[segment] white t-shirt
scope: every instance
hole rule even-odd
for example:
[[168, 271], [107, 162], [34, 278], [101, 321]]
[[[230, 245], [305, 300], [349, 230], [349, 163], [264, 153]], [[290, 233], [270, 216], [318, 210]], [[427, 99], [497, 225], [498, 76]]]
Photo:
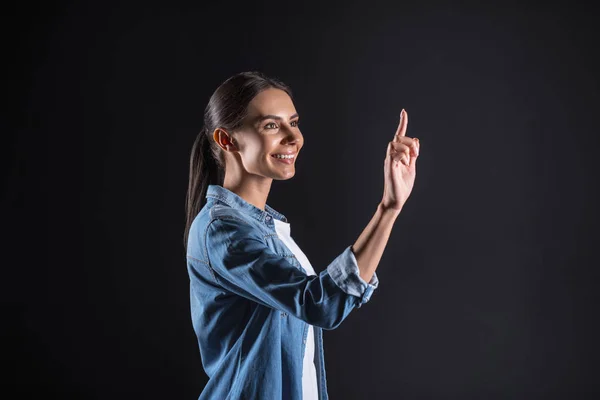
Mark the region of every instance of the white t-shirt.
[[[302, 385], [303, 393], [303, 400], [319, 400], [318, 391], [316, 369], [314, 362], [315, 348], [314, 333], [313, 326], [309, 324], [306, 346], [303, 363]], [[291, 230], [290, 224], [274, 218], [275, 228], [279, 238], [283, 241], [290, 251], [292, 251], [308, 275], [317, 275], [306, 256], [292, 238], [290, 234]]]

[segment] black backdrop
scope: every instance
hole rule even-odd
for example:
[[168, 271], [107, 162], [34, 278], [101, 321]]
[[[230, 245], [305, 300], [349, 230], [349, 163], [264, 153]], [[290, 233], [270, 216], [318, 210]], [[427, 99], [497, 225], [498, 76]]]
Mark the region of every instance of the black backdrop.
[[258, 69], [291, 85], [306, 142], [293, 179], [274, 182], [268, 203], [289, 217], [293, 235], [318, 272], [357, 238], [372, 216], [382, 193], [384, 151], [396, 128], [401, 107], [409, 112], [408, 136], [422, 139], [414, 190], [397, 221], [378, 270], [380, 286], [366, 306], [352, 313], [337, 330], [324, 332], [330, 398], [335, 399], [503, 399], [594, 398], [600, 394], [598, 375], [598, 287], [597, 180], [599, 77], [596, 12], [573, 3], [543, 7], [504, 5], [482, 7], [359, 3], [353, 5], [250, 3], [240, 7], [230, 4], [72, 3], [22, 4], [3, 13], [4, 85], [8, 105], [3, 112], [2, 358], [5, 363], [2, 390], [19, 389], [15, 398], [133, 399], [197, 398], [206, 382], [189, 316], [189, 287], [182, 242], [189, 150], [202, 122], [202, 113], [213, 90], [232, 73]]

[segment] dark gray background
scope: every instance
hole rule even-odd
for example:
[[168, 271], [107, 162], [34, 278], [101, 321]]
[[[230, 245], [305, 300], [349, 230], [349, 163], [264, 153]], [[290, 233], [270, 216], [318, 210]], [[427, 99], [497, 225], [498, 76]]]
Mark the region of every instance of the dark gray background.
[[540, 7], [506, 4], [482, 7], [397, 4], [314, 5], [273, 3], [164, 5], [89, 3], [20, 4], [4, 13], [5, 92], [9, 105], [3, 113], [3, 232], [2, 327], [7, 392], [14, 384], [23, 398], [126, 399], [196, 399], [206, 382], [189, 314], [189, 288], [182, 240], [189, 153], [210, 94], [232, 73], [257, 69], [291, 85], [306, 142], [291, 181], [274, 181], [268, 203], [289, 217], [293, 236], [319, 272], [347, 246], [353, 243], [371, 218], [383, 191], [383, 160], [403, 107], [409, 112], [408, 135], [422, 140], [415, 187], [393, 230], [378, 270], [381, 284], [367, 305], [351, 314], [338, 329], [324, 333], [329, 392], [331, 399], [586, 399], [599, 397], [598, 261], [597, 164], [599, 99], [597, 13], [576, 3]]

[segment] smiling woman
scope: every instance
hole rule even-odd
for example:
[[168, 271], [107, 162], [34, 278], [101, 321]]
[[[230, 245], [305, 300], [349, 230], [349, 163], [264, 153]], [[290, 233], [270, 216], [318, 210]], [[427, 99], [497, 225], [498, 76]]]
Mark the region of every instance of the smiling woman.
[[243, 72], [226, 80], [211, 97], [204, 114], [204, 126], [193, 143], [186, 206], [187, 219], [184, 236], [190, 285], [190, 300], [192, 319], [203, 366], [209, 380], [199, 399], [247, 398], [258, 399], [328, 399], [322, 335], [323, 329], [336, 329], [352, 310], [367, 303], [380, 282], [375, 272], [393, 224], [413, 186], [418, 141], [405, 137], [407, 119], [404, 111], [394, 140], [389, 143], [384, 164], [384, 195], [373, 218], [355, 243], [348, 246], [318, 274], [291, 235], [291, 226], [285, 215], [268, 205], [267, 200], [273, 180], [287, 180], [294, 176], [296, 162], [304, 143], [290, 88], [281, 82], [257, 72]]
[[[212, 133], [215, 144], [221, 149], [227, 166], [223, 186], [230, 189], [244, 186], [254, 194], [242, 193], [249, 195], [251, 202], [259, 208], [263, 208], [266, 201], [266, 194], [273, 179], [283, 180], [293, 177], [295, 173], [295, 161], [304, 143], [304, 139], [298, 125], [299, 116], [295, 109], [291, 96], [291, 91], [281, 87], [269, 87], [256, 94], [249, 103], [240, 126], [236, 129], [228, 129], [216, 126]], [[260, 187], [258, 193], [253, 189]]]

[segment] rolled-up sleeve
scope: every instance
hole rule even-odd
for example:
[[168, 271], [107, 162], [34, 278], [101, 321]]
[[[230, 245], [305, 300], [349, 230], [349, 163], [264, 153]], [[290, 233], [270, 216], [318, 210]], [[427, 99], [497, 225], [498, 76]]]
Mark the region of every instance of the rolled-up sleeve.
[[367, 302], [375, 289], [379, 286], [379, 281], [375, 271], [369, 283], [360, 277], [360, 273], [355, 255], [351, 249], [351, 244], [327, 267], [329, 274], [337, 285], [348, 294], [358, 297], [360, 300], [356, 307], [358, 307]]
[[206, 233], [206, 247], [209, 264], [218, 283], [228, 290], [263, 305], [286, 312], [310, 324], [327, 329], [335, 329], [346, 317], [354, 307], [359, 307], [370, 299], [371, 294], [378, 285], [378, 277], [374, 274], [369, 284], [360, 277], [356, 258], [349, 246], [340, 254], [318, 275], [308, 275], [292, 263], [288, 257], [278, 254], [269, 248], [260, 232], [246, 222], [234, 217], [219, 217], [209, 223]]

